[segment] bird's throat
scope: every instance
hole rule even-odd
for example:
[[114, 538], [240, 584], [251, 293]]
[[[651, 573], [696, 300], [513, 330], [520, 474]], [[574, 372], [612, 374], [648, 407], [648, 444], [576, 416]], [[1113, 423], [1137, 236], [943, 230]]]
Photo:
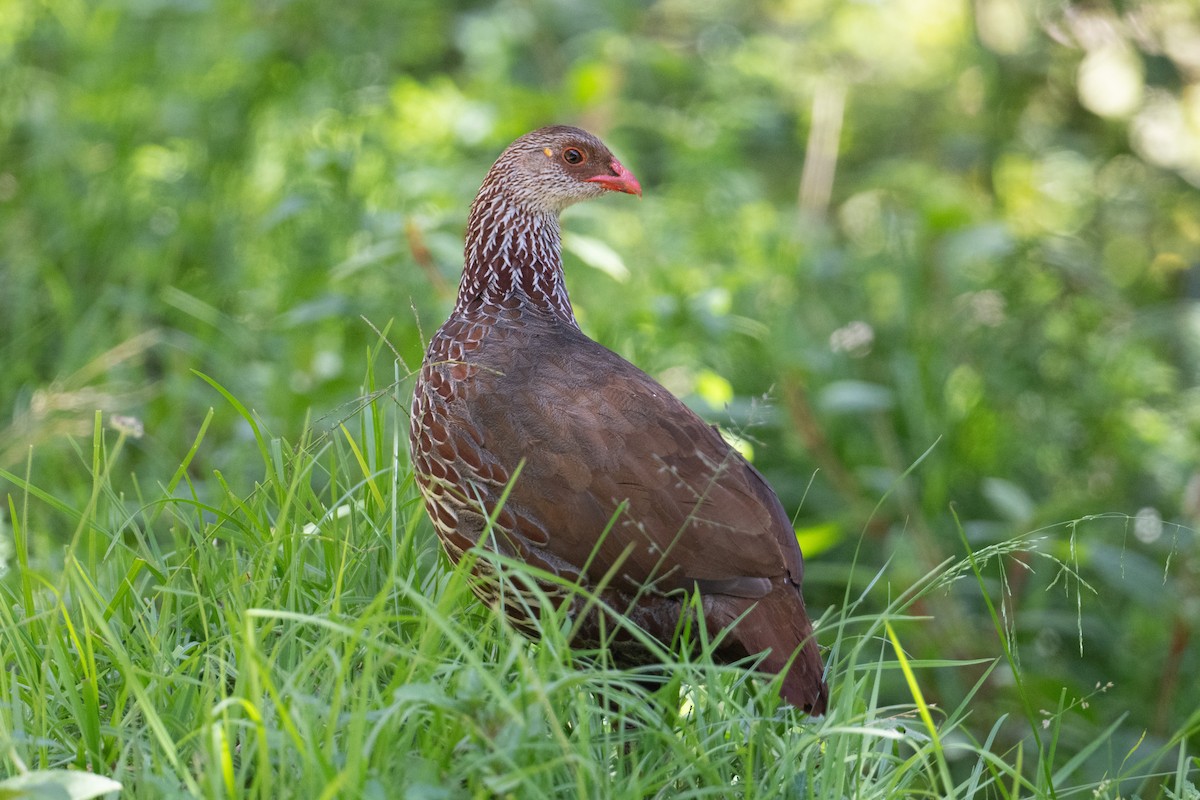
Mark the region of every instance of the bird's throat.
[[577, 327], [563, 275], [559, 221], [557, 214], [524, 209], [499, 192], [489, 192], [485, 184], [472, 207], [466, 236], [464, 268], [456, 307], [457, 312], [480, 302], [497, 304], [518, 294], [533, 307], [542, 309]]

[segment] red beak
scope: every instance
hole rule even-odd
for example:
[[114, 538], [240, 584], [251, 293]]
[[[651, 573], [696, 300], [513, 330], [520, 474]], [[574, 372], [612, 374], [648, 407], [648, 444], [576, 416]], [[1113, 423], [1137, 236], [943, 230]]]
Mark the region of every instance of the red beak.
[[608, 175], [598, 175], [587, 179], [587, 181], [597, 183], [607, 190], [617, 191], [641, 196], [642, 192], [640, 184], [633, 174], [624, 167], [619, 161], [614, 158], [611, 163], [610, 167], [614, 174]]

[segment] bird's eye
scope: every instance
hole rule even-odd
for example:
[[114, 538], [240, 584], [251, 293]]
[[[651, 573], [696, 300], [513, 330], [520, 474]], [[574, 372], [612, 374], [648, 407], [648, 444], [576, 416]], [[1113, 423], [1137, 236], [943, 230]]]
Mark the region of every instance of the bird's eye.
[[563, 151], [563, 158], [565, 162], [571, 165], [577, 165], [582, 163], [586, 160], [585, 156], [581, 150], [571, 147], [573, 148], [568, 148]]

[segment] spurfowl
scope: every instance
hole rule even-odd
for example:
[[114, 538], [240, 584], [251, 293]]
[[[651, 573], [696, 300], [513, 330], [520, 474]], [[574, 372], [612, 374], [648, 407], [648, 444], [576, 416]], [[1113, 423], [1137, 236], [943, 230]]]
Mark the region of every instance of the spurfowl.
[[[471, 208], [466, 237], [464, 270], [454, 311], [430, 341], [413, 396], [410, 441], [417, 482], [444, 547], [454, 561], [478, 543], [598, 592], [608, 613], [623, 614], [663, 642], [671, 643], [692, 592], [698, 592], [710, 637], [726, 632], [716, 655], [731, 661], [766, 652], [759, 669], [783, 674], [781, 696], [790, 703], [813, 714], [824, 714], [828, 698], [819, 652], [801, 594], [802, 555], [787, 514], [762, 475], [723, 440], [721, 435], [646, 373], [581, 333], [566, 290], [561, 260], [559, 213], [572, 204], [613, 191], [641, 195], [640, 183], [595, 136], [577, 128], [558, 126], [537, 130], [514, 141], [492, 166]], [[574, 644], [601, 647], [603, 621], [575, 594], [570, 611], [579, 614]], [[475, 585], [482, 598], [497, 592], [486, 574]], [[528, 620], [529, 597], [522, 610], [507, 602], [505, 613]], [[513, 485], [490, 530], [486, 524], [511, 481]], [[632, 661], [626, 644], [611, 651], [621, 661]]]

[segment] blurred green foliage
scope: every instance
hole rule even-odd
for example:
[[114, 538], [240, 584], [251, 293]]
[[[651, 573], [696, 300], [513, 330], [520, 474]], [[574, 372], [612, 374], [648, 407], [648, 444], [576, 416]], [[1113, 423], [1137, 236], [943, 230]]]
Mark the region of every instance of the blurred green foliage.
[[[601, 134], [646, 187], [642, 203], [619, 197], [572, 210], [566, 223], [568, 278], [582, 326], [744, 439], [796, 518], [809, 552], [814, 607], [840, 600], [856, 543], [864, 541], [852, 593], [879, 571], [901, 588], [961, 548], [957, 519], [977, 545], [1047, 526], [1052, 546], [1092, 587], [1028, 560], [987, 577], [1004, 583], [1025, 666], [1048, 707], [1111, 680], [1116, 686], [1081, 719], [1077, 739], [1128, 710], [1128, 742], [1174, 731], [1200, 703], [1199, 671], [1200, 345], [1200, 12], [1191, 0], [1113, 2], [741, 0], [516, 0], [270, 1], [200, 0], [0, 0], [0, 452], [0, 463], [70, 503], [87, 497], [76, 436], [89, 434], [94, 410], [141, 419], [146, 435], [128, 448], [130, 481], [166, 482], [211, 406], [219, 409], [191, 471], [196, 486], [214, 485], [214, 470], [247, 492], [257, 466], [248, 430], [194, 371], [214, 376], [278, 434], [297, 440], [307, 423], [326, 431], [355, 412], [363, 356], [383, 329], [409, 369], [453, 301], [466, 209], [489, 163], [513, 137], [548, 122], [578, 123]], [[979, 608], [951, 593], [911, 644], [927, 656], [996, 653]], [[36, 509], [26, 523], [48, 559], [69, 523]], [[982, 695], [984, 729], [1012, 703], [996, 680]], [[932, 673], [930, 694], [962, 695], [961, 676]]]

